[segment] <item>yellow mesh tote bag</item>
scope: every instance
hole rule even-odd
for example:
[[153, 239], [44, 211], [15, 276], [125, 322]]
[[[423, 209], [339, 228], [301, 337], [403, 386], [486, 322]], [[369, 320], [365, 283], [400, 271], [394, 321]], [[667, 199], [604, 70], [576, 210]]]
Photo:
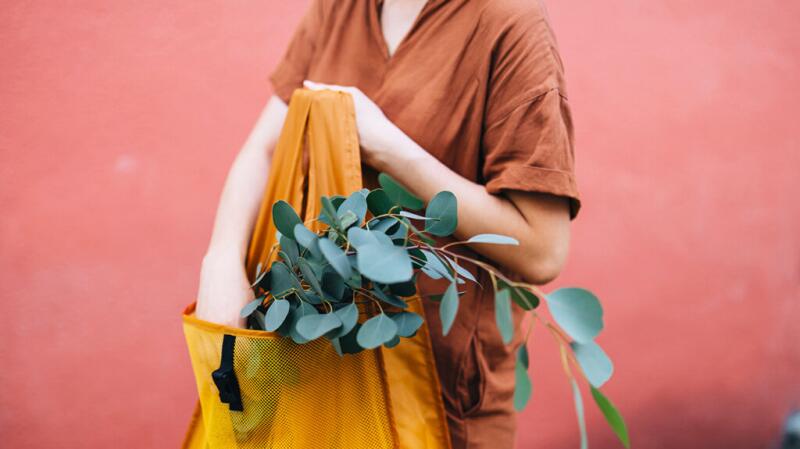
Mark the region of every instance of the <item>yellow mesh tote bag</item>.
[[[318, 449], [328, 448], [369, 449], [451, 449], [438, 378], [427, 328], [424, 323], [415, 336], [390, 349], [385, 347], [339, 356], [329, 342], [320, 339], [301, 345], [276, 333], [227, 327], [197, 319], [192, 304], [183, 313], [183, 327], [200, 398], [182, 447], [194, 449], [243, 448]], [[324, 224], [312, 220], [319, 214], [319, 196], [346, 195], [362, 188], [358, 139], [352, 100], [348, 93], [299, 89], [293, 93], [284, 126], [276, 148], [260, 212], [252, 235], [246, 263], [247, 272], [253, 276], [259, 263], [265, 266], [277, 256], [270, 251], [275, 243], [276, 230], [271, 218], [271, 207], [276, 200], [284, 200], [297, 210], [312, 230], [319, 231]], [[410, 310], [424, 316], [419, 297], [406, 298]], [[309, 164], [303, 163], [306, 148]], [[362, 321], [370, 310], [362, 310]]]

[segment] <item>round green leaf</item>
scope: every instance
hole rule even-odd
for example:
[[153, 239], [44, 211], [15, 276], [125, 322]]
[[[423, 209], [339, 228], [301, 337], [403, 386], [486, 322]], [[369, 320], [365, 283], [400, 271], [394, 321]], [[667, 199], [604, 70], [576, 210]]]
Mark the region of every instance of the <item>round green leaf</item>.
[[421, 210], [424, 206], [424, 202], [409, 192], [396, 181], [388, 175], [384, 173], [379, 173], [378, 180], [383, 190], [394, 203], [411, 210]]
[[368, 194], [366, 199], [369, 211], [375, 216], [383, 215], [389, 213], [394, 204], [384, 190], [380, 189], [375, 189]]
[[446, 290], [441, 300], [439, 310], [443, 334], [446, 336], [449, 332], [456, 316], [459, 305], [459, 301], [456, 283], [452, 282]]
[[272, 209], [272, 213], [273, 221], [276, 227], [281, 234], [289, 238], [294, 239], [294, 229], [297, 224], [302, 222], [293, 208], [287, 202], [280, 200], [273, 204]]
[[456, 230], [457, 224], [457, 201], [455, 195], [451, 192], [447, 191], [443, 191], [436, 194], [429, 203], [426, 209], [425, 216], [433, 221], [427, 221], [425, 231], [437, 236], [449, 236]]
[[495, 313], [496, 323], [499, 331], [505, 344], [509, 344], [513, 337], [513, 322], [511, 309], [510, 292], [506, 289], [502, 289], [495, 292]]
[[357, 323], [359, 312], [355, 303], [350, 303], [334, 312], [342, 323], [340, 328], [335, 330], [332, 334], [333, 337], [341, 337], [349, 333], [354, 328]]
[[519, 245], [519, 241], [511, 237], [503, 235], [495, 234], [479, 234], [472, 237], [467, 240], [468, 243], [487, 243], [491, 244], [512, 245]]
[[391, 349], [392, 348], [396, 346], [400, 343], [400, 337], [396, 334], [393, 338], [388, 341], [384, 343], [384, 347]]
[[364, 322], [358, 332], [357, 337], [357, 341], [360, 346], [366, 349], [373, 349], [391, 340], [397, 333], [397, 326], [393, 320], [383, 313], [381, 313]]
[[630, 449], [630, 442], [627, 427], [623, 417], [616, 408], [598, 389], [591, 387], [591, 393], [599, 409], [600, 409], [609, 425], [625, 447]]
[[414, 335], [423, 323], [423, 319], [420, 315], [413, 312], [401, 312], [390, 317], [397, 325], [397, 334], [401, 337], [410, 337]]
[[610, 379], [613, 373], [613, 364], [601, 347], [594, 342], [591, 341], [586, 343], [572, 342], [570, 343], [577, 360], [590, 384], [599, 389], [604, 383]]
[[294, 228], [294, 232], [295, 240], [303, 247], [309, 250], [313, 255], [318, 256], [321, 254], [318, 247], [318, 236], [310, 230], [303, 224], [299, 223]]
[[264, 320], [264, 329], [271, 332], [277, 330], [284, 322], [290, 310], [290, 302], [284, 299], [279, 299], [272, 302], [267, 309]]
[[599, 301], [590, 291], [580, 288], [561, 288], [551, 293], [546, 296], [551, 314], [559, 326], [577, 342], [589, 342], [603, 329], [603, 312]]
[[351, 331], [339, 338], [339, 342], [342, 353], [347, 354], [355, 354], [360, 352], [364, 349], [357, 343], [357, 335], [360, 330], [362, 324], [358, 323], [351, 329]]
[[367, 209], [367, 204], [366, 199], [363, 193], [359, 191], [352, 193], [338, 208], [337, 215], [341, 221], [347, 212], [351, 212], [355, 215], [357, 219], [355, 223], [360, 223], [365, 217]]
[[368, 230], [357, 227], [353, 227], [348, 230], [347, 236], [348, 240], [352, 246], [358, 249], [366, 245], [373, 244], [393, 245], [392, 240], [382, 232], [372, 230]]
[[297, 332], [305, 338], [309, 340], [314, 340], [338, 327], [340, 327], [342, 323], [336, 314], [332, 313], [326, 313], [324, 314], [311, 314], [301, 317], [297, 323]]
[[294, 266], [299, 256], [299, 249], [296, 242], [290, 238], [282, 234], [279, 240], [281, 250], [283, 254], [281, 256], [290, 266]]
[[286, 294], [290, 290], [297, 287], [294, 275], [288, 267], [288, 266], [281, 262], [274, 262], [270, 271], [270, 291], [273, 297], [280, 297]]
[[381, 244], [368, 244], [358, 248], [357, 254], [357, 265], [361, 274], [374, 281], [387, 284], [403, 282], [410, 280], [413, 275], [411, 260], [405, 248], [393, 245]]
[[345, 280], [349, 279], [353, 273], [349, 262], [345, 253], [332, 241], [326, 238], [321, 238], [318, 243], [322, 254], [335, 271]]
[[263, 303], [264, 297], [262, 296], [250, 302], [243, 307], [240, 313], [240, 317], [244, 318], [250, 315]]
[[291, 313], [291, 321], [289, 331], [289, 335], [295, 343], [300, 344], [306, 343], [310, 340], [305, 337], [298, 331], [297, 326], [300, 320], [304, 317], [309, 316], [318, 315], [319, 313], [313, 306], [301, 301], [299, 306]]

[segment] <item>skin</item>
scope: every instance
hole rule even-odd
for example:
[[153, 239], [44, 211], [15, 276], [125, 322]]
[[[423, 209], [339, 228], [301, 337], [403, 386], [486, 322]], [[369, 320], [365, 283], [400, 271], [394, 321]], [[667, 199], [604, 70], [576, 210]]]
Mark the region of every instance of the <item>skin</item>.
[[[390, 121], [376, 104], [356, 87], [331, 85], [306, 81], [305, 87], [316, 90], [325, 89], [345, 91], [353, 96], [363, 160], [375, 169], [389, 174], [426, 202], [441, 190], [450, 190], [458, 199], [458, 226], [454, 236], [463, 240], [477, 234], [488, 233], [510, 235], [521, 243], [511, 251], [507, 246], [484, 244], [471, 245], [475, 250], [493, 261], [518, 273], [528, 282], [535, 285], [547, 284], [558, 276], [566, 262], [570, 238], [569, 204], [567, 198], [538, 192], [507, 191], [500, 195], [489, 194], [484, 187], [461, 176], [440, 162]], [[196, 314], [200, 319], [242, 328], [244, 322], [239, 313], [243, 306], [255, 298], [243, 266], [247, 248], [266, 182], [272, 153], [285, 118], [288, 106], [274, 95], [265, 107], [228, 173], [219, 204], [209, 247], [202, 262]], [[396, 50], [425, 2], [418, 0], [386, 0], [381, 20], [389, 56]]]

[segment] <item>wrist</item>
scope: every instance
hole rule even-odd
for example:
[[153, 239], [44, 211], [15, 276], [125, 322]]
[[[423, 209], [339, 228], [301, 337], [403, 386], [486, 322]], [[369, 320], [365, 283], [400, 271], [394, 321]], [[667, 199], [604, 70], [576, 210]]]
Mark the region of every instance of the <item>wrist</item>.
[[231, 246], [219, 247], [215, 247], [209, 247], [202, 260], [203, 265], [209, 265], [230, 264], [232, 265], [237, 264], [244, 265], [244, 254], [237, 248]]

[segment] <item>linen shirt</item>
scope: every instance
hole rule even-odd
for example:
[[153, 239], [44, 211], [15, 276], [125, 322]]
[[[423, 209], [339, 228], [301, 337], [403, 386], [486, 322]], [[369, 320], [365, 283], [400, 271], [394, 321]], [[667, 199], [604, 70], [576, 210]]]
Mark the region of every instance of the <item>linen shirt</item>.
[[[358, 87], [381, 108], [385, 116], [423, 148], [461, 176], [484, 186], [489, 193], [499, 194], [507, 190], [543, 192], [568, 198], [571, 219], [577, 217], [581, 204], [575, 177], [573, 126], [566, 90], [562, 62], [544, 8], [535, 0], [429, 0], [393, 54], [389, 56], [380, 25], [381, 0], [312, 0], [278, 65], [269, 76], [275, 93], [287, 103], [293, 90], [302, 86], [303, 80]], [[483, 447], [478, 440], [485, 439], [485, 447], [504, 447], [514, 428], [512, 407], [514, 349], [521, 343], [519, 328], [511, 345], [504, 345], [495, 326], [491, 281], [482, 271], [477, 277], [483, 288], [470, 283], [464, 287], [460, 310], [450, 334], [442, 337], [436, 302], [424, 301], [455, 447], [466, 443], [465, 420], [487, 417], [485, 431], [470, 434], [470, 447]], [[420, 293], [441, 293], [445, 287], [435, 282], [419, 282]], [[375, 172], [364, 166], [365, 185], [374, 186]], [[514, 306], [515, 326], [519, 326], [522, 310]]]

